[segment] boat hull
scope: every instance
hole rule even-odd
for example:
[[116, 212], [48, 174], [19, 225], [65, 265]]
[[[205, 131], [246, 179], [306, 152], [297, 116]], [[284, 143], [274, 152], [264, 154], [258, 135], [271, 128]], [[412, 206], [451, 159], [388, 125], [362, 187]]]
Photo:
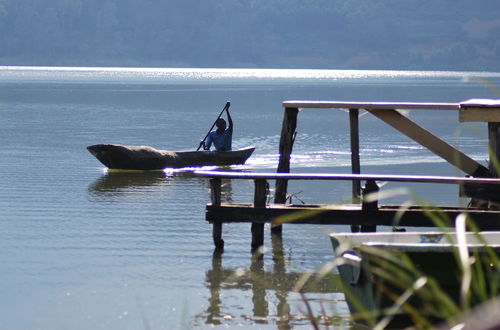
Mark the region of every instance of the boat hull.
[[[370, 311], [372, 316], [381, 311], [387, 310], [395, 305], [395, 298], [401, 297], [404, 291], [411, 288], [401, 288], [401, 274], [409, 278], [414, 276], [415, 284], [420, 276], [431, 278], [439, 284], [440, 293], [445, 294], [458, 305], [460, 300], [460, 293], [462, 282], [462, 269], [457, 256], [457, 244], [454, 234], [446, 235], [440, 232], [415, 232], [395, 233], [334, 233], [330, 235], [335, 257], [343, 259], [338, 268], [349, 309], [354, 316], [366, 311]], [[490, 265], [490, 253], [500, 256], [500, 232], [483, 232], [479, 235], [470, 232], [466, 234], [467, 247], [469, 254], [473, 255], [477, 266], [482, 263], [482, 270], [486, 279], [495, 271]], [[437, 314], [428, 313], [422, 306], [432, 305], [416, 292], [404, 303], [423, 314], [431, 324], [446, 321]], [[412, 325], [414, 320], [403, 308], [392, 314], [390, 328], [404, 328]], [[410, 272], [404, 265], [402, 255], [408, 260], [418, 272]], [[355, 321], [368, 326], [369, 322], [362, 317]], [[471, 304], [475, 305], [481, 302], [475, 297], [471, 297]], [[383, 256], [388, 254], [392, 259]]]
[[161, 170], [165, 168], [176, 168], [191, 167], [210, 166], [208, 165], [218, 166], [235, 165], [244, 164], [254, 151], [254, 147], [231, 151], [220, 152], [216, 151], [174, 151], [160, 150], [147, 146], [128, 146], [116, 144], [95, 144], [87, 147], [88, 151], [103, 164], [110, 169], [133, 170]]

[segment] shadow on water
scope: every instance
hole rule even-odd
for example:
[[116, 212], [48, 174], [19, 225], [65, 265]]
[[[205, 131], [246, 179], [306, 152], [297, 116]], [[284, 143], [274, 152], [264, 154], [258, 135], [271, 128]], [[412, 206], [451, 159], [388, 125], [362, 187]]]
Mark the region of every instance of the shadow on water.
[[[306, 311], [305, 302], [301, 300], [300, 294], [312, 294], [319, 295], [314, 303], [320, 303], [322, 312], [316, 311], [315, 316], [319, 316], [324, 313], [323, 304], [328, 299], [323, 294], [341, 294], [340, 288], [337, 287], [335, 278], [339, 275], [330, 274], [322, 278], [310, 277], [298, 292], [296, 286], [305, 276], [310, 275], [305, 272], [293, 271], [286, 271], [287, 261], [283, 253], [283, 245], [281, 237], [272, 235], [272, 257], [273, 263], [272, 270], [266, 270], [264, 258], [251, 257], [249, 269], [230, 269], [223, 266], [222, 253], [215, 251], [212, 258], [212, 268], [206, 271], [205, 284], [209, 292], [208, 304], [204, 312], [196, 316], [197, 321], [213, 326], [220, 325], [230, 326], [236, 323], [263, 324], [274, 326], [279, 329], [291, 329], [300, 325], [310, 326]], [[251, 305], [252, 311], [251, 315], [244, 315], [238, 316], [228, 315], [223, 312], [226, 303], [222, 300], [226, 297], [231, 298], [229, 293], [223, 293], [227, 290], [251, 291]], [[343, 322], [339, 316], [327, 319], [323, 318], [323, 322], [326, 326]], [[292, 305], [298, 305], [298, 312]], [[242, 304], [247, 305], [248, 301]], [[240, 317], [244, 319], [235, 319]]]

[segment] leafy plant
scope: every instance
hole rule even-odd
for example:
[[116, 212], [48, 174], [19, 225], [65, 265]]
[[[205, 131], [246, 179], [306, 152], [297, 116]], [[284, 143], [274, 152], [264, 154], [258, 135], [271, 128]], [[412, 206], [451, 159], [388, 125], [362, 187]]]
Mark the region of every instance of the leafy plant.
[[[428, 217], [443, 234], [443, 242], [449, 243], [451, 247], [447, 253], [441, 253], [437, 261], [442, 267], [423, 267], [427, 261], [413, 254], [366, 245], [357, 246], [347, 245], [340, 246], [336, 252], [338, 257], [323, 267], [318, 277], [326, 276], [334, 270], [347, 265], [358, 267], [365, 273], [365, 279], [372, 281], [376, 292], [380, 293], [377, 299], [383, 300], [382, 309], [375, 306], [369, 306], [357, 296], [354, 287], [335, 277], [336, 285], [342, 288], [347, 300], [358, 311], [351, 315], [354, 322], [361, 322], [375, 329], [383, 329], [390, 325], [410, 325], [419, 329], [431, 328], [437, 323], [445, 323], [451, 326], [459, 324], [465, 315], [470, 315], [475, 306], [488, 302], [500, 293], [500, 260], [496, 251], [488, 245], [486, 238], [479, 231], [473, 220], [463, 213], [453, 220], [438, 207], [416, 197], [412, 196], [424, 210], [424, 215]], [[298, 218], [314, 215], [322, 210], [315, 209], [302, 215], [279, 219], [280, 223], [294, 221]], [[312, 327], [319, 330], [318, 316], [312, 315], [311, 309], [307, 308]], [[410, 192], [406, 190], [384, 192], [378, 199]], [[394, 226], [409, 206], [403, 204], [399, 213], [396, 217]], [[310, 279], [306, 277], [297, 283], [295, 290], [301, 292], [301, 283]], [[307, 296], [302, 295], [304, 303], [308, 306]], [[448, 267], [443, 274], [443, 267]]]

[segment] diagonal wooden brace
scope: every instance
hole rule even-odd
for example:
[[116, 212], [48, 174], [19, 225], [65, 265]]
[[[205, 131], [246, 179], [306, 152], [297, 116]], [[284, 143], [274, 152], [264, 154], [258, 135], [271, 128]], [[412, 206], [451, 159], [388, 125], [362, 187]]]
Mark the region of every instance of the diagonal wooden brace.
[[472, 176], [481, 176], [488, 175], [488, 169], [453, 146], [444, 141], [429, 131], [420, 126], [394, 109], [369, 109], [368, 111], [375, 116], [428, 149], [448, 162], [464, 172]]

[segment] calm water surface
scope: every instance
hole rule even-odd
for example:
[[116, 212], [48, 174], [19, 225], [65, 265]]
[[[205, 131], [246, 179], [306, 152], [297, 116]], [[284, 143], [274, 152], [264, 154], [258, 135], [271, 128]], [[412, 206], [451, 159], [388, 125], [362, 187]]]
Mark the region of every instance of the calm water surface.
[[[266, 234], [266, 252], [262, 262], [250, 259], [250, 226], [245, 224], [224, 225], [225, 253], [214, 257], [210, 226], [204, 221], [204, 206], [209, 200], [209, 186], [206, 179], [196, 177], [188, 170], [147, 173], [110, 173], [84, 149], [88, 144], [103, 143], [144, 145], [173, 150], [194, 150], [226, 102], [230, 99], [235, 128], [233, 147], [256, 146], [256, 152], [245, 166], [233, 168], [237, 170], [275, 172], [282, 113], [281, 101], [292, 99], [370, 101], [456, 102], [472, 98], [498, 98], [494, 91], [475, 78], [480, 77], [499, 87], [500, 73], [280, 70], [56, 68], [0, 67], [0, 229], [0, 329], [172, 329], [241, 327], [246, 328], [310, 328], [303, 298], [292, 289], [302, 274], [321, 269], [333, 256], [327, 232], [348, 230], [344, 227], [291, 225], [284, 228], [284, 242], [275, 242]], [[366, 173], [461, 175], [454, 168], [369, 115], [361, 117], [362, 171]], [[342, 111], [308, 110], [300, 114], [292, 168], [296, 171], [321, 172], [348, 172], [350, 157], [346, 113]], [[481, 162], [486, 160], [486, 132], [482, 124], [458, 124], [458, 114], [450, 112], [411, 111], [409, 116]], [[306, 295], [316, 315], [323, 309], [331, 317], [328, 322], [338, 328], [350, 328], [349, 314], [343, 296], [327, 278], [308, 288]], [[288, 191], [304, 202], [335, 202], [346, 200], [350, 193], [349, 184], [331, 183], [292, 183]], [[429, 189], [416, 185], [410, 186], [412, 193], [440, 204], [461, 204], [456, 188], [448, 186]], [[223, 199], [233, 201], [252, 201], [252, 182], [225, 182]], [[409, 194], [392, 198], [399, 202], [408, 200]], [[382, 189], [398, 188], [392, 182]]]

